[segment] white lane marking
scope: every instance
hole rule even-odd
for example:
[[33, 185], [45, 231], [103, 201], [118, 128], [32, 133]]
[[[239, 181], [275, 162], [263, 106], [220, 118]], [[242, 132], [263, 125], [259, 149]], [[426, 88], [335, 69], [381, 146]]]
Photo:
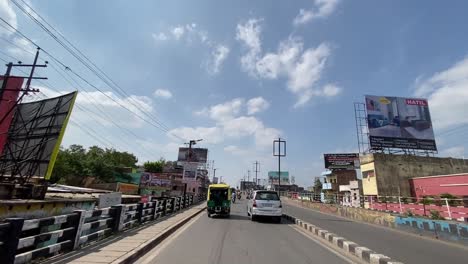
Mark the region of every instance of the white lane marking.
[[182, 233], [195, 222], [196, 222], [201, 216], [207, 214], [204, 212], [202, 212], [192, 219], [181, 228], [165, 239], [158, 245], [149, 252], [140, 258], [136, 263], [141, 264], [150, 264], [157, 263], [157, 261], [156, 257], [169, 245]]
[[365, 263], [354, 256], [349, 255], [345, 255], [334, 248], [330, 245], [328, 245], [322, 241], [315, 237], [310, 233], [301, 228], [296, 225], [292, 224], [293, 225], [287, 225], [289, 226], [298, 232], [310, 239], [317, 244], [321, 246], [340, 258], [349, 263], [354, 264]]

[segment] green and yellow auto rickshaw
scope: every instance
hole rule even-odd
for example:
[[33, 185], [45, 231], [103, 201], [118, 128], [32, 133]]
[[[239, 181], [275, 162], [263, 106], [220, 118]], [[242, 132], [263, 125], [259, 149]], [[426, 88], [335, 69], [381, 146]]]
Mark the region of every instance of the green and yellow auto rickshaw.
[[211, 184], [208, 189], [207, 200], [207, 212], [208, 218], [215, 214], [229, 217], [230, 213], [231, 199], [231, 190], [229, 185], [225, 184]]

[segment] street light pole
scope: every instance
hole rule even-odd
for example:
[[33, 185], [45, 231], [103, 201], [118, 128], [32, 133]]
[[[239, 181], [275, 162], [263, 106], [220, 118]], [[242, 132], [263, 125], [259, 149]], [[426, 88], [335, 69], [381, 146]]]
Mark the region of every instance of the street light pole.
[[[281, 157], [285, 157], [286, 155], [286, 141], [281, 139], [282, 138], [278, 138], [278, 139], [273, 141], [273, 156], [277, 156], [278, 158], [278, 191], [280, 197], [281, 187]], [[284, 144], [283, 153], [282, 152], [281, 145]], [[278, 145], [278, 151], [276, 154], [276, 145]]]

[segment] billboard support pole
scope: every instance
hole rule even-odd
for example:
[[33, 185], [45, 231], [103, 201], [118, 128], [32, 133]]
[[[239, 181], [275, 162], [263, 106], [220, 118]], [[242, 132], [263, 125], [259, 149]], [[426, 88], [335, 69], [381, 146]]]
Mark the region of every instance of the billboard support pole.
[[[281, 139], [282, 138], [278, 138], [278, 139], [273, 141], [273, 156], [277, 156], [278, 158], [278, 194], [280, 197], [281, 191], [281, 157], [285, 157], [286, 155], [286, 141]], [[281, 152], [281, 144], [284, 143], [284, 153]], [[277, 154], [275, 151], [275, 147], [277, 143], [278, 145], [278, 150]]]

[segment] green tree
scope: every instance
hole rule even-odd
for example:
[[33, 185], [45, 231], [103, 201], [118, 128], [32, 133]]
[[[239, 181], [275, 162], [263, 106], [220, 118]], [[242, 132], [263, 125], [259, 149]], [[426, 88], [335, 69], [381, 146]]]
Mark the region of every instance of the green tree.
[[114, 181], [117, 174], [131, 182], [131, 177], [123, 172], [123, 168], [135, 168], [138, 160], [135, 155], [127, 152], [120, 152], [114, 149], [103, 149], [97, 146], [93, 146], [86, 150], [82, 145], [72, 145], [67, 148], [60, 148], [50, 181], [53, 183], [61, 183], [73, 185], [81, 185], [83, 179], [87, 176], [95, 177], [102, 182], [110, 182]]
[[146, 172], [150, 172], [157, 173], [163, 172], [164, 166], [166, 162], [165, 161], [162, 157], [160, 160], [151, 162], [152, 161], [148, 161], [144, 163], [144, 168]]
[[322, 183], [319, 178], [317, 178], [315, 179], [314, 188], [314, 192], [316, 193], [320, 193], [322, 189]]

